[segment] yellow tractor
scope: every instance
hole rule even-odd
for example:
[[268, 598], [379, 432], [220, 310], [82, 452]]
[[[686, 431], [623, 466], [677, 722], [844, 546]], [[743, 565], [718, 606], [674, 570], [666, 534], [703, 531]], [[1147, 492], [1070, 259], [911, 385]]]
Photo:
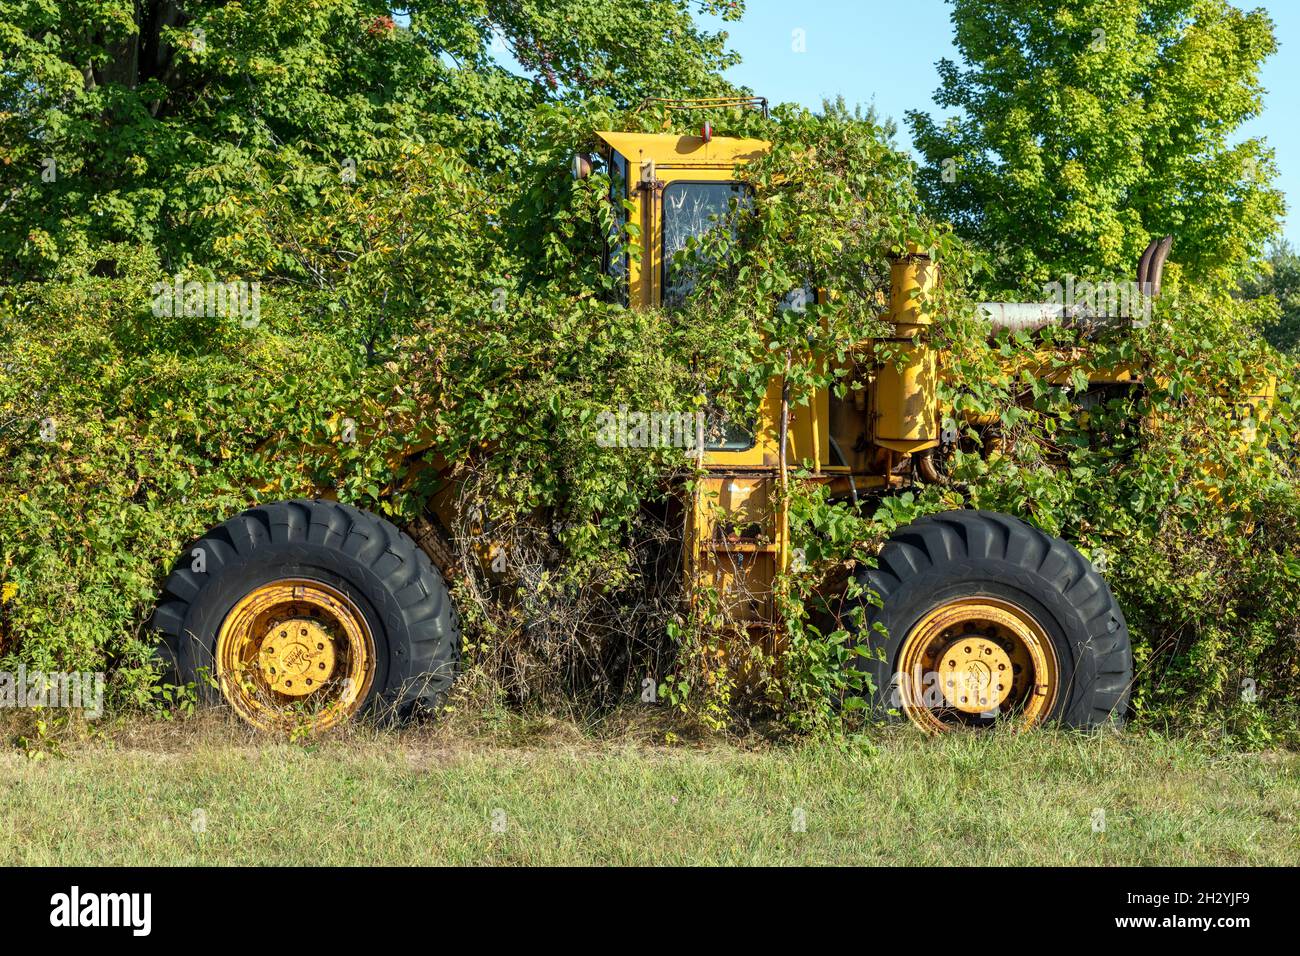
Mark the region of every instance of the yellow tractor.
[[[445, 582], [454, 562], [446, 529], [454, 526], [455, 492], [451, 487], [431, 500], [426, 516], [403, 531], [379, 517], [331, 500], [299, 500], [258, 506], [218, 526], [187, 550], [168, 579], [153, 621], [174, 671], [257, 726], [326, 728], [361, 712], [404, 716], [437, 706], [457, 675], [460, 624]], [[860, 579], [881, 601], [864, 603], [865, 620], [856, 637], [874, 652], [860, 659], [871, 675], [877, 713], [905, 717], [928, 731], [1056, 722], [1084, 728], [1123, 718], [1132, 676], [1132, 656], [1124, 617], [1104, 579], [1073, 546], [1006, 514], [961, 510], [926, 517], [895, 533]], [[778, 631], [774, 584], [792, 560], [784, 485], [796, 463], [837, 497], [858, 499], [923, 482], [944, 481], [931, 456], [940, 445], [939, 357], [928, 343], [924, 290], [936, 280], [936, 266], [920, 253], [894, 260], [886, 318], [892, 328], [891, 359], [853, 369], [858, 386], [843, 397], [826, 388], [792, 414], [780, 379], [770, 381], [761, 407], [748, 426], [711, 428], [696, 445], [702, 473], [684, 507], [686, 592], [722, 594], [726, 616], [755, 640]], [[764, 141], [713, 136], [706, 125], [698, 136], [607, 132], [598, 135], [615, 202], [640, 227], [642, 254], [631, 257], [615, 243], [607, 262], [632, 308], [672, 305], [687, 283], [675, 273], [675, 253], [711, 227], [745, 190], [736, 170], [769, 148]], [[574, 174], [586, 175], [592, 164], [578, 156]]]

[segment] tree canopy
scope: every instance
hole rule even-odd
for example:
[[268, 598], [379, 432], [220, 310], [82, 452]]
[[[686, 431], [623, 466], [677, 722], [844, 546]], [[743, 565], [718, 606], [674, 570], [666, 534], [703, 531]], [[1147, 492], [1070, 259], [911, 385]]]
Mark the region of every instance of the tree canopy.
[[1264, 261], [1261, 274], [1243, 283], [1241, 295], [1248, 299], [1271, 297], [1277, 302], [1279, 314], [1275, 321], [1269, 322], [1264, 329], [1265, 334], [1275, 347], [1290, 352], [1300, 350], [1300, 257], [1290, 243], [1282, 239], [1272, 247]]
[[1222, 0], [954, 0], [952, 18], [960, 62], [941, 60], [936, 104], [955, 113], [950, 118], [914, 110], [907, 115], [925, 164], [918, 179], [932, 210], [993, 254], [997, 284], [1035, 288], [1068, 275], [1129, 274], [1150, 238], [1174, 235], [1177, 260], [1192, 278], [1231, 280], [1251, 272], [1270, 239], [1277, 234], [1284, 201], [1276, 187], [1273, 151], [1258, 137], [1237, 140], [1243, 123], [1260, 112], [1263, 92], [1258, 76], [1262, 61], [1278, 49], [1271, 20], [1263, 10], [1245, 12]]
[[[593, 96], [625, 108], [653, 95], [712, 95], [731, 90], [720, 72], [735, 59], [721, 35], [698, 28], [689, 5], [678, 0], [410, 1], [401, 5], [372, 0], [3, 0], [0, 11], [0, 262], [14, 278], [46, 276], [64, 254], [102, 242], [127, 241], [152, 244], [172, 268], [198, 262], [220, 268], [220, 207], [235, 186], [269, 189], [278, 167], [300, 157], [336, 168], [389, 158], [397, 144], [437, 143], [455, 150], [477, 169], [499, 170], [515, 163], [528, 117], [543, 103], [578, 104]], [[705, 0], [693, 6], [737, 17], [738, 5]]]

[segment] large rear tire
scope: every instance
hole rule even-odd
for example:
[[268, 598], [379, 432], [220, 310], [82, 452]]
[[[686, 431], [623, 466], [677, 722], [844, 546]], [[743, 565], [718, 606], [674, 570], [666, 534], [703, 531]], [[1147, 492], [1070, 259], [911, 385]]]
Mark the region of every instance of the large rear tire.
[[881, 550], [876, 568], [862, 568], [857, 581], [880, 596], [880, 606], [864, 599], [865, 632], [858, 637], [870, 655], [859, 660], [874, 682], [873, 706], [878, 715], [904, 716], [928, 731], [990, 726], [1007, 720], [1024, 727], [1052, 722], [1087, 729], [1123, 720], [1132, 681], [1133, 660], [1124, 616], [1104, 579], [1073, 546], [1008, 515], [982, 511], [955, 511], [924, 517], [898, 531]]
[[210, 530], [183, 555], [168, 578], [152, 624], [161, 636], [160, 654], [182, 683], [194, 681], [203, 700], [229, 703], [242, 719], [263, 729], [324, 729], [359, 714], [401, 719], [437, 710], [456, 676], [460, 647], [459, 619], [440, 573], [409, 537], [383, 518], [334, 501], [296, 500], [255, 507]]

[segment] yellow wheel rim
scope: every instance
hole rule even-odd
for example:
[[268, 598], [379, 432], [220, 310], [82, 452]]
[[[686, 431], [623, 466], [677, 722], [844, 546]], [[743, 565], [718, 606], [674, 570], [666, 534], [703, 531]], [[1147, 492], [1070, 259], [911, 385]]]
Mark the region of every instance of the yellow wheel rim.
[[955, 600], [930, 611], [909, 631], [900, 649], [896, 677], [899, 702], [904, 713], [914, 723], [932, 733], [964, 727], [981, 727], [1005, 719], [1025, 728], [1041, 723], [1051, 712], [1059, 692], [1059, 668], [1055, 650], [1044, 628], [1032, 615], [1012, 603], [989, 597]]
[[375, 643], [365, 619], [355, 603], [340, 591], [320, 582], [302, 579], [286, 579], [258, 587], [240, 600], [224, 618], [216, 642], [217, 680], [224, 698], [245, 721], [266, 730], [324, 730], [355, 714], [367, 697], [374, 677]]

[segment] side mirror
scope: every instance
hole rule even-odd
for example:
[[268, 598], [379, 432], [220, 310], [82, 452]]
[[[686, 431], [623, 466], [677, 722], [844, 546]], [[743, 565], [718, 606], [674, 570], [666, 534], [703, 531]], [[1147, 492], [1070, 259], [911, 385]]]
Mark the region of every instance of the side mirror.
[[590, 176], [592, 171], [592, 162], [589, 155], [581, 153], [575, 153], [572, 160], [571, 172], [575, 180], [584, 180]]

